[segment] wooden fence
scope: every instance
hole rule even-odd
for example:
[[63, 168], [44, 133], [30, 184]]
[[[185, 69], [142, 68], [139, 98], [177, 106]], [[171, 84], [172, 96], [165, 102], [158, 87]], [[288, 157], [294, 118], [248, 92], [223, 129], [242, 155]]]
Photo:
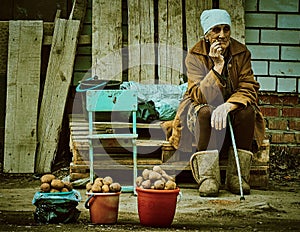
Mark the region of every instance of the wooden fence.
[[[50, 171], [52, 162], [57, 154], [58, 143], [62, 126], [62, 119], [73, 72], [73, 65], [77, 43], [92, 46], [91, 53], [92, 61], [91, 66], [92, 74], [98, 76], [102, 79], [109, 79], [135, 81], [143, 83], [161, 83], [178, 84], [184, 72], [184, 53], [197, 42], [202, 35], [199, 19], [200, 14], [203, 10], [212, 8], [214, 0], [172, 0], [168, 1], [144, 0], [92, 0], [91, 34], [77, 37], [80, 28], [78, 22], [62, 19], [56, 19], [55, 26], [39, 22], [38, 27], [35, 22], [33, 33], [19, 34], [24, 41], [13, 40], [14, 32], [19, 33], [26, 28], [27, 22], [20, 23], [10, 22], [12, 27], [8, 29], [8, 23], [1, 24], [3, 38], [0, 42], [0, 50], [5, 54], [12, 54], [0, 61], [1, 72], [7, 68], [7, 90], [4, 156], [4, 171], [14, 173], [37, 171], [41, 173]], [[243, 0], [218, 0], [219, 7], [228, 10], [232, 18], [232, 36], [244, 43], [244, 13]], [[37, 86], [41, 64], [41, 59], [38, 54], [42, 44], [51, 44], [50, 58], [48, 64], [45, 84], [43, 87]], [[70, 18], [75, 19], [79, 14], [82, 24], [86, 5], [84, 0], [77, 0], [73, 2], [80, 5], [74, 8]], [[16, 90], [16, 83], [21, 86], [21, 90]], [[13, 27], [18, 27], [19, 31], [12, 30]], [[39, 109], [37, 103], [42, 103]], [[127, 27], [124, 32], [124, 23]], [[46, 33], [54, 31], [51, 35]], [[14, 81], [16, 77], [19, 82]], [[15, 48], [18, 52], [14, 53]]]
[[[203, 10], [212, 8], [213, 4], [213, 0], [184, 0], [160, 1], [146, 0], [142, 1], [138, 0], [128, 0], [124, 10], [124, 5], [122, 0], [105, 1], [106, 0], [94, 0], [92, 7], [92, 73], [102, 79], [107, 79], [122, 80], [122, 73], [127, 70], [127, 80], [143, 83], [159, 83], [178, 84], [184, 72], [184, 62], [185, 52], [193, 46], [200, 38], [203, 34], [200, 24], [200, 15]], [[228, 10], [232, 17], [232, 36], [242, 42], [244, 42], [244, 8], [242, 0], [221, 0], [218, 7]], [[122, 24], [124, 24], [124, 18], [121, 13], [126, 14], [127, 19], [126, 23], [127, 27], [127, 31], [122, 30]], [[124, 35], [125, 37], [126, 49], [124, 49]]]

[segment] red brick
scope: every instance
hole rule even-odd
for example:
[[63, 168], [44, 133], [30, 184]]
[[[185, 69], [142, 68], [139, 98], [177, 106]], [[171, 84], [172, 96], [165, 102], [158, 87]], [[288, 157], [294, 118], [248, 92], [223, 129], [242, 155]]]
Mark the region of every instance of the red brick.
[[295, 133], [278, 132], [271, 132], [271, 143], [294, 143], [296, 142], [295, 137]]
[[282, 110], [282, 116], [285, 117], [295, 117], [299, 118], [300, 116], [300, 107], [284, 107]]
[[276, 94], [269, 95], [271, 94], [260, 94], [259, 96], [259, 100], [260, 104], [280, 105], [282, 105], [293, 106], [299, 104], [299, 99], [298, 95], [290, 95], [286, 94], [282, 95]]
[[298, 105], [299, 103], [299, 96], [297, 95], [295, 96], [286, 96], [283, 98], [283, 102], [286, 106], [287, 104], [294, 105]]
[[291, 118], [289, 121], [289, 129], [294, 130], [299, 130], [300, 132], [300, 118]]
[[268, 105], [272, 104], [271, 101], [271, 96], [263, 95], [259, 95], [259, 104], [264, 105], [264, 104]]
[[285, 118], [278, 118], [274, 117], [270, 117], [266, 120], [268, 120], [268, 127], [269, 129], [282, 130], [287, 130], [288, 126], [288, 120]]
[[284, 144], [274, 144], [272, 145], [271, 143], [270, 149], [273, 151], [280, 151], [284, 150], [285, 151], [289, 154], [294, 155], [299, 155], [300, 153], [300, 146], [290, 145], [286, 144], [282, 145]]
[[272, 106], [260, 106], [260, 108], [262, 112], [263, 115], [266, 116], [272, 116], [276, 117], [279, 116], [279, 108]]
[[300, 141], [300, 133], [295, 133], [295, 137], [296, 143], [298, 143], [299, 145]]
[[300, 153], [300, 146], [291, 146], [289, 150], [290, 154], [299, 155]]

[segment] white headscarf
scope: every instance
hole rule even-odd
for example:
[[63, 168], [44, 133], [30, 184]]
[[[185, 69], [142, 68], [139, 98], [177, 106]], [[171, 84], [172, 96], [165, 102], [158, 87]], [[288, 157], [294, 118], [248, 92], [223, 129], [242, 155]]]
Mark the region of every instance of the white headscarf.
[[226, 10], [218, 9], [212, 9], [208, 10], [204, 10], [201, 15], [200, 18], [200, 22], [203, 29], [204, 34], [205, 34], [213, 27], [217, 25], [224, 24], [226, 24], [230, 26], [231, 28], [231, 20], [230, 16]]

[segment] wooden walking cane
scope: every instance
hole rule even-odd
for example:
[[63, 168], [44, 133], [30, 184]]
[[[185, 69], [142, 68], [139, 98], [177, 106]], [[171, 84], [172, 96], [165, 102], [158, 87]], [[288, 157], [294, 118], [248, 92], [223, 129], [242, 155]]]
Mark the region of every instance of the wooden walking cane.
[[240, 166], [238, 154], [236, 145], [235, 140], [234, 134], [230, 118], [229, 113], [228, 115], [228, 120], [230, 131], [232, 142], [234, 152], [236, 163], [238, 175], [239, 182], [240, 188], [240, 200], [245, 200], [244, 193], [243, 195], [242, 183], [242, 179]]

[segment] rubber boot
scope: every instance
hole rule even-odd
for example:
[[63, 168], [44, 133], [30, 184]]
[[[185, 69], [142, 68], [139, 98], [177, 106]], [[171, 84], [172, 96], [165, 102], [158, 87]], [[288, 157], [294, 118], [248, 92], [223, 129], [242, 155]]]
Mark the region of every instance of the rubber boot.
[[[229, 150], [228, 157], [228, 163], [226, 171], [226, 179], [225, 184], [227, 189], [232, 193], [236, 194], [240, 194], [240, 187], [237, 169], [234, 152], [232, 146]], [[240, 149], [237, 149], [239, 160], [241, 172], [242, 180], [242, 184], [243, 194], [248, 195], [250, 194], [250, 187], [249, 183], [250, 177], [250, 172], [251, 164], [253, 153], [249, 151]]]
[[220, 183], [221, 183], [219, 164], [219, 155], [217, 150], [213, 150], [211, 151], [203, 151], [197, 152], [192, 155], [190, 160], [190, 164], [193, 176], [195, 180], [199, 185], [199, 192], [200, 196], [205, 197], [217, 197], [219, 192]]

